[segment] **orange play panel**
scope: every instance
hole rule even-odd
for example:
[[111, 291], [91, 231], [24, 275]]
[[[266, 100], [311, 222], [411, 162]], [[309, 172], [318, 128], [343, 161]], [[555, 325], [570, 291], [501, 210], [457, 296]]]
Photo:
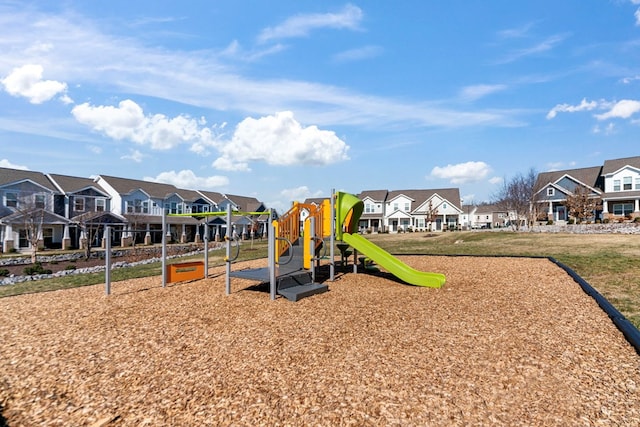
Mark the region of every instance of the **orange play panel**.
[[205, 277], [205, 269], [204, 262], [200, 261], [192, 261], [194, 262], [189, 262], [170, 264], [166, 266], [166, 274], [168, 283], [202, 279]]

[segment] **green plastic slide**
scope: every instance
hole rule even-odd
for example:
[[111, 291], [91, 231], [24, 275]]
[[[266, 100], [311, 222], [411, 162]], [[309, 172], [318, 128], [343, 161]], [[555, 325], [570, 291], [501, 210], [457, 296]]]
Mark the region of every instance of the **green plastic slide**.
[[342, 241], [348, 244], [360, 253], [374, 261], [375, 263], [406, 283], [418, 286], [437, 288], [441, 287], [445, 282], [445, 275], [439, 273], [423, 272], [417, 270], [407, 265], [375, 244], [358, 234], [342, 233]]

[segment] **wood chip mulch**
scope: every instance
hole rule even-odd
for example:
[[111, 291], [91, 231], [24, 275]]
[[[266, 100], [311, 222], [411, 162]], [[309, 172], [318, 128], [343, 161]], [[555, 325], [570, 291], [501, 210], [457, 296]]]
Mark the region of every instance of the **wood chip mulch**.
[[[106, 297], [103, 285], [0, 299], [0, 424], [11, 426], [190, 426], [219, 425], [320, 426], [579, 425], [640, 425], [640, 357], [591, 298], [559, 268], [545, 259], [527, 259], [406, 256], [401, 258], [416, 269], [446, 273], [447, 283], [439, 290], [405, 285], [386, 275], [340, 273], [328, 292], [293, 303], [281, 298], [271, 302], [268, 293], [247, 289], [254, 283], [232, 278], [232, 295], [224, 296], [224, 269], [212, 270], [216, 278], [161, 287], [159, 277], [112, 283], [112, 294]], [[265, 261], [233, 265], [235, 269], [262, 266]]]

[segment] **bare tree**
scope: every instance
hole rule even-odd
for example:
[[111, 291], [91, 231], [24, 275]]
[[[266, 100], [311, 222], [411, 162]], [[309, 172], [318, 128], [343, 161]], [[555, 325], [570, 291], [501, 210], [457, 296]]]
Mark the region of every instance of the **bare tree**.
[[31, 263], [37, 263], [37, 253], [43, 237], [43, 227], [45, 211], [43, 208], [38, 208], [28, 203], [21, 209], [19, 209], [23, 219], [23, 223], [26, 236], [31, 248]]
[[593, 196], [590, 190], [584, 185], [577, 186], [572, 194], [567, 195], [565, 203], [564, 203], [570, 216], [576, 219], [576, 223], [581, 223], [586, 221], [595, 216], [595, 212], [601, 203], [601, 200], [599, 196]]
[[92, 243], [96, 236], [101, 226], [101, 224], [95, 222], [95, 219], [101, 215], [101, 212], [88, 212], [75, 217], [74, 219], [78, 224], [81, 230], [84, 237], [84, 244], [82, 241], [80, 242], [83, 247], [85, 254], [85, 259], [90, 259], [91, 253]]
[[428, 225], [428, 231], [431, 232], [432, 230], [432, 223], [436, 221], [438, 213], [438, 208], [433, 206], [433, 200], [429, 200], [429, 201], [425, 215], [425, 220], [427, 221]]
[[532, 223], [534, 213], [531, 207], [534, 203], [534, 192], [537, 173], [532, 167], [526, 174], [518, 174], [509, 180], [504, 180], [501, 188], [494, 197], [494, 203], [501, 209], [507, 211], [515, 230], [520, 230], [522, 219], [526, 218], [528, 223]]

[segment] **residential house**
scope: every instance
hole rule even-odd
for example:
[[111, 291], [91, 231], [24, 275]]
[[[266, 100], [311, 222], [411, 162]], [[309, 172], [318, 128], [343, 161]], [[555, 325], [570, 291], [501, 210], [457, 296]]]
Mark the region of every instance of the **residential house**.
[[82, 248], [86, 245], [94, 246], [101, 246], [103, 242], [105, 226], [109, 225], [113, 227], [114, 233], [110, 236], [113, 244], [119, 244], [121, 230], [127, 222], [123, 216], [115, 214], [110, 211], [111, 198], [107, 192], [96, 183], [94, 179], [56, 174], [47, 174], [48, 179], [57, 187], [59, 194], [54, 195], [54, 212], [59, 215], [71, 220], [71, 227], [65, 227], [62, 248]]
[[[109, 195], [111, 199], [111, 212], [126, 218], [128, 224], [124, 225], [122, 246], [126, 246], [134, 242], [150, 244], [162, 242], [162, 218], [164, 210], [173, 214], [190, 214], [194, 208], [203, 209], [204, 199], [200, 193], [188, 190], [181, 190], [170, 184], [151, 182], [103, 175], [99, 175], [95, 180]], [[196, 241], [196, 236], [201, 236], [201, 220], [188, 216], [182, 217], [167, 217], [170, 240], [176, 242], [191, 242]], [[215, 208], [210, 205], [209, 210]]]
[[360, 220], [359, 227], [361, 231], [369, 232], [386, 231], [392, 233], [406, 231], [439, 231], [458, 228], [460, 216], [462, 214], [459, 189], [455, 188], [448, 188], [444, 189], [406, 190], [389, 191], [385, 190], [370, 190], [362, 192], [357, 196], [364, 202], [364, 210]]
[[567, 197], [573, 195], [578, 187], [587, 188], [591, 197], [596, 198], [601, 197], [603, 185], [602, 170], [602, 166], [591, 167], [539, 173], [534, 188], [534, 198], [539, 219], [563, 223], [569, 218], [566, 206]]
[[0, 240], [2, 244], [2, 251], [19, 250], [31, 248], [33, 242], [37, 242], [38, 247], [55, 248], [63, 247], [64, 236], [68, 234], [71, 222], [62, 215], [54, 212], [55, 199], [62, 194], [46, 175], [40, 172], [4, 168], [0, 168], [0, 196], [2, 202], [0, 206]]
[[593, 215], [593, 220], [623, 220], [640, 216], [640, 156], [606, 160], [602, 166], [539, 173], [535, 186], [535, 205], [542, 214], [540, 218], [561, 222], [566, 221], [569, 217], [566, 206], [567, 198], [575, 194], [577, 187], [587, 188], [589, 197], [602, 201], [602, 207], [596, 210]]
[[640, 156], [632, 157], [605, 161], [603, 166], [601, 175], [604, 180], [604, 191], [601, 195], [602, 202], [602, 212], [603, 218], [616, 219], [636, 217], [640, 217]]
[[482, 204], [475, 207], [471, 216], [471, 229], [479, 229], [502, 228], [510, 225], [511, 220], [515, 220], [515, 213], [510, 213], [494, 204]]
[[360, 220], [360, 229], [371, 233], [377, 233], [383, 231], [385, 212], [385, 204], [388, 194], [388, 190], [367, 190], [360, 193], [358, 196], [364, 203], [364, 208]]
[[264, 215], [249, 215], [232, 218], [234, 235], [237, 235], [244, 239], [254, 236], [261, 236], [266, 234], [269, 217], [266, 206], [260, 201], [254, 197], [241, 196], [237, 195], [225, 194], [218, 204], [221, 211], [226, 211], [231, 204], [231, 211], [254, 212], [264, 212]]

